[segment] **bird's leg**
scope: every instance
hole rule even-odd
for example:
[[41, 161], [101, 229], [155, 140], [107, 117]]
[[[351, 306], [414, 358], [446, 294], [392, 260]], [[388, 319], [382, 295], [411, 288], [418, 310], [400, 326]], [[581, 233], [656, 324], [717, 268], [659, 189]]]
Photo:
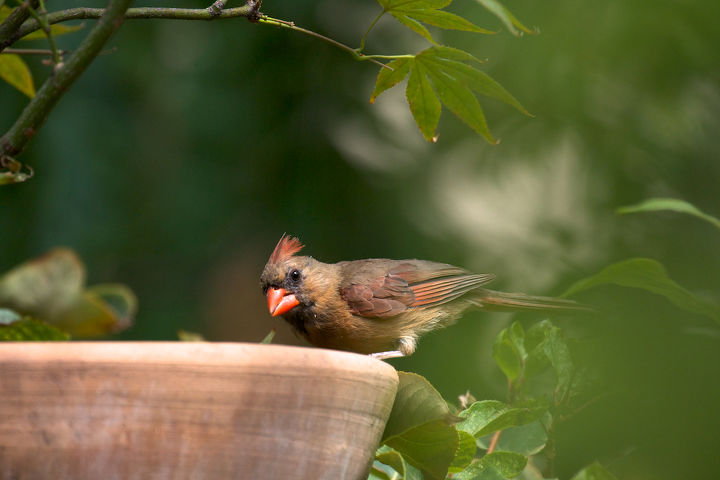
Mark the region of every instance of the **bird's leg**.
[[374, 358], [381, 359], [395, 358], [407, 356], [411, 355], [415, 351], [416, 345], [416, 337], [405, 336], [398, 339], [398, 350], [389, 351], [373, 353], [369, 355]]
[[367, 356], [381, 360], [392, 358], [404, 357], [404, 355], [401, 351], [398, 350], [390, 351], [372, 353]]

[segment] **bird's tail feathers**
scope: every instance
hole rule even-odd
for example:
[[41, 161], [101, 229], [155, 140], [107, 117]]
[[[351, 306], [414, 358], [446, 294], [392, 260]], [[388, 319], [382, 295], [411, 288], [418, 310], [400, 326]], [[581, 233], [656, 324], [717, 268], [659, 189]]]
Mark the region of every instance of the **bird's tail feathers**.
[[511, 312], [518, 311], [591, 311], [594, 309], [571, 300], [552, 297], [535, 296], [519, 293], [502, 292], [485, 289], [483, 289], [478, 301], [482, 310], [495, 311], [507, 311]]

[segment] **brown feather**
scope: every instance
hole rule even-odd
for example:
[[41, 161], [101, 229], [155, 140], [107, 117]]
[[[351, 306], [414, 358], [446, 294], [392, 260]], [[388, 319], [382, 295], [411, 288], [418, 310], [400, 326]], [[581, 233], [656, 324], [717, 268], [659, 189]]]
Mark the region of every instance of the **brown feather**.
[[301, 250], [305, 246], [297, 238], [288, 236], [283, 234], [276, 246], [267, 263], [277, 263], [290, 257]]

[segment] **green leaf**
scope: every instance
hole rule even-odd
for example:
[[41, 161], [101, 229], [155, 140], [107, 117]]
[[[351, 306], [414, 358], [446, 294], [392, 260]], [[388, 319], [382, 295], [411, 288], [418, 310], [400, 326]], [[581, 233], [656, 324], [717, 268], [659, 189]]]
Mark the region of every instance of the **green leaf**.
[[276, 331], [273, 327], [270, 331], [263, 339], [260, 343], [263, 344], [271, 344], [274, 337], [276, 333]]
[[692, 215], [708, 222], [720, 229], [720, 219], [717, 218], [703, 212], [693, 205], [685, 201], [671, 198], [652, 198], [635, 205], [620, 207], [615, 211], [619, 214], [625, 214], [646, 212], [661, 211], [667, 210]]
[[62, 341], [69, 340], [70, 336], [66, 333], [42, 321], [26, 317], [9, 325], [0, 325], [0, 341]]
[[464, 431], [458, 431], [458, 437], [459, 441], [457, 450], [453, 459], [452, 463], [449, 468], [449, 473], [456, 473], [462, 471], [471, 463], [475, 456], [477, 449], [475, 437]]
[[[500, 451], [504, 451], [515, 452], [524, 455], [534, 455], [541, 452], [547, 442], [547, 433], [540, 420], [528, 424], [516, 427], [511, 427], [503, 430], [497, 442], [496, 449]], [[478, 439], [478, 445], [482, 448], [488, 449], [492, 436], [492, 434]]]
[[2, 54], [0, 57], [0, 78], [27, 96], [33, 98], [36, 92], [33, 81], [32, 75], [27, 65], [20, 56], [13, 54]]
[[85, 267], [74, 252], [65, 248], [59, 248], [49, 252], [43, 256], [20, 265], [0, 277], [0, 305], [44, 320], [76, 336], [98, 336], [129, 327], [137, 309], [137, 299], [131, 290], [124, 285], [114, 284], [98, 285], [84, 289], [85, 279]]
[[[511, 338], [510, 332], [510, 328], [506, 328], [501, 331], [496, 338], [493, 345], [493, 358], [510, 382], [516, 380], [522, 372], [523, 366], [523, 356], [518, 346], [516, 339]], [[522, 328], [516, 321], [513, 325], [518, 325], [521, 330]]]
[[553, 327], [547, 331], [546, 339], [543, 344], [543, 348], [548, 359], [556, 375], [557, 383], [556, 391], [559, 400], [564, 398], [568, 395], [575, 369], [569, 349], [563, 338], [562, 332], [558, 327]]
[[521, 474], [527, 463], [527, 457], [513, 452], [496, 451], [483, 457], [464, 471], [452, 477], [459, 480], [492, 480], [507, 479], [515, 477]]
[[414, 61], [409, 77], [406, 89], [406, 97], [413, 116], [419, 128], [425, 139], [429, 142], [436, 142], [436, 137], [435, 133], [440, 118], [441, 110], [441, 106], [436, 95], [425, 74], [425, 70], [423, 66]]
[[375, 87], [370, 99], [370, 103], [374, 103], [376, 99], [380, 94], [396, 85], [404, 79], [408, 75], [413, 59], [409, 58], [402, 58], [393, 61], [387, 64], [388, 68], [381, 68], [377, 78]]
[[203, 342], [207, 340], [200, 334], [181, 329], [177, 331], [178, 340], [184, 342]]
[[572, 285], [562, 296], [569, 296], [600, 285], [613, 284], [628, 287], [640, 288], [663, 296], [678, 307], [691, 312], [707, 316], [720, 323], [720, 307], [697, 297], [669, 278], [663, 265], [654, 260], [645, 258], [633, 258], [610, 265], [594, 275], [579, 281]]
[[505, 7], [498, 0], [475, 0], [501, 20], [512, 34], [519, 37], [521, 35], [520, 31], [529, 34], [535, 34], [539, 33], [538, 28], [530, 29], [525, 26]]
[[398, 435], [416, 426], [439, 419], [447, 419], [450, 414], [448, 406], [442, 397], [432, 385], [423, 377], [417, 374], [399, 371], [399, 384], [394, 404], [383, 434], [383, 440], [392, 436]]
[[489, 34], [496, 33], [477, 26], [460, 16], [440, 10], [451, 3], [451, 0], [434, 1], [428, 0], [378, 0], [385, 12], [389, 13], [402, 24], [431, 42], [436, 43], [429, 31], [421, 24], [423, 23], [441, 28]]
[[440, 419], [425, 423], [412, 428], [398, 435], [387, 438], [383, 443], [400, 452], [410, 464], [426, 472], [433, 479], [444, 479], [453, 460], [459, 445], [458, 432], [444, 420]]
[[527, 424], [539, 419], [547, 410], [546, 406], [540, 404], [523, 407], [512, 407], [502, 402], [493, 400], [483, 400], [475, 403], [458, 415], [465, 420], [456, 425], [456, 428], [471, 434], [478, 438], [496, 431]]
[[594, 463], [577, 473], [571, 480], [616, 480], [616, 477], [603, 467], [597, 462]]
[[482, 95], [499, 100], [512, 106], [525, 115], [532, 116], [520, 103], [520, 102], [498, 83], [485, 73], [461, 62], [466, 60], [457, 61], [457, 55], [447, 51], [447, 47], [442, 48], [432, 47], [420, 53], [418, 57], [421, 61], [432, 63], [435, 70], [453, 78], [457, 82], [462, 84], [470, 88], [474, 91]]
[[[50, 26], [51, 36], [59, 36], [64, 35], [78, 31], [84, 28], [84, 24], [74, 25], [68, 25], [56, 24]], [[20, 40], [36, 40], [48, 38], [43, 30], [37, 30], [21, 38]]]
[[433, 478], [444, 478], [454, 458], [459, 445], [458, 432], [447, 422], [450, 415], [447, 405], [440, 395], [425, 378], [419, 375], [405, 372], [398, 372], [399, 378], [398, 392], [383, 436], [383, 443], [397, 450], [412, 465], [426, 472]]
[[512, 478], [519, 475], [524, 469], [528, 459], [523, 455], [514, 452], [496, 451], [483, 457], [481, 462], [488, 466], [492, 467], [499, 471], [504, 478]]
[[441, 102], [458, 117], [479, 134], [486, 138], [489, 143], [496, 144], [497, 142], [492, 136], [489, 130], [481, 107], [475, 96], [467, 86], [453, 77], [446, 75], [444, 71], [438, 69], [430, 62], [426, 62], [418, 55], [416, 58], [416, 65], [424, 65], [424, 70], [431, 81], [435, 91]]
[[399, 478], [394, 476], [391, 478], [395, 478], [399, 480], [423, 480], [422, 473], [417, 469], [408, 463], [400, 453], [390, 447], [382, 446], [376, 455], [376, 461], [377, 461], [392, 468], [399, 476]]

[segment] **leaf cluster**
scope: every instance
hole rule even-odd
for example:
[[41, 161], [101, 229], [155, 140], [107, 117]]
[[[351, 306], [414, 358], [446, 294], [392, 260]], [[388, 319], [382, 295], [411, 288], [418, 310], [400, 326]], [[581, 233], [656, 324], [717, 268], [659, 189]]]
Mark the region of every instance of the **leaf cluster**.
[[42, 256], [20, 265], [0, 276], [0, 340], [64, 340], [72, 337], [97, 337], [122, 330], [130, 326], [137, 309], [137, 300], [130, 288], [120, 284], [101, 284], [85, 287], [85, 266], [73, 251], [65, 248], [57, 248]]

